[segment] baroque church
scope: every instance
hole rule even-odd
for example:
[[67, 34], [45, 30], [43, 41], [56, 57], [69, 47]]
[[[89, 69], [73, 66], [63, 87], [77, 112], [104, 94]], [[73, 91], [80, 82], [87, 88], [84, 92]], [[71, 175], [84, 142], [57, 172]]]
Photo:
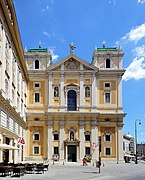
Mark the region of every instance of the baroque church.
[[[23, 51], [21, 40], [14, 7], [12, 0], [1, 0], [0, 3], [0, 90], [0, 162], [12, 162], [16, 163], [26, 160], [43, 160], [65, 162], [81, 162], [84, 156], [93, 163], [101, 156], [102, 160], [113, 160], [118, 162], [123, 160], [123, 119], [125, 115], [122, 104], [122, 77], [125, 71], [122, 66], [123, 53], [121, 48], [107, 47], [103, 41], [103, 47], [95, 48], [93, 55], [91, 64], [75, 54], [75, 48], [72, 42], [70, 45], [70, 53], [56, 63], [52, 63], [52, 57], [49, 49], [43, 48], [30, 49], [26, 52]], [[99, 138], [101, 141], [101, 153], [99, 153]]]
[[78, 162], [82, 160], [84, 156], [91, 158], [93, 163], [99, 156], [98, 136], [101, 136], [101, 154], [102, 160], [123, 160], [122, 144], [123, 138], [123, 117], [126, 115], [123, 113], [122, 100], [122, 76], [124, 73], [122, 66], [122, 61], [123, 53], [121, 49], [105, 47], [105, 42], [103, 42], [103, 48], [95, 48], [91, 64], [76, 55], [75, 55], [73, 42], [70, 45], [70, 53], [64, 58], [53, 64], [51, 54], [49, 50], [40, 48], [36, 49], [29, 49], [25, 54], [25, 58], [29, 76], [29, 80], [27, 90], [27, 110], [26, 114], [28, 127], [26, 131], [27, 147], [27, 152], [26, 157], [33, 159], [48, 159], [49, 161], [54, 160], [69, 162]]

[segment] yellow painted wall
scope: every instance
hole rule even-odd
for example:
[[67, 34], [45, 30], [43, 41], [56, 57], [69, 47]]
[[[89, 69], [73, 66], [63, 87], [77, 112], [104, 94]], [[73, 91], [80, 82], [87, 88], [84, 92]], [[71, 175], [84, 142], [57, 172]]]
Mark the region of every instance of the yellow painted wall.
[[[104, 93], [106, 92], [110, 92], [111, 94], [111, 104], [117, 104], [117, 84], [116, 80], [112, 80], [106, 79], [108, 80], [99, 80], [98, 83], [98, 99], [99, 99], [98, 103], [100, 104], [104, 104]], [[106, 82], [110, 82], [111, 84], [111, 88], [109, 89], [108, 90], [104, 88], [104, 83]]]
[[[100, 129], [100, 134], [102, 138], [102, 150], [101, 155], [102, 157], [106, 157], [105, 154], [105, 147], [110, 147], [112, 149], [112, 153], [111, 156], [108, 156], [109, 158], [114, 157], [116, 157], [116, 134], [115, 127], [109, 127], [101, 126]], [[111, 142], [105, 142], [104, 137], [104, 133], [106, 132], [107, 134], [107, 132], [111, 133]]]

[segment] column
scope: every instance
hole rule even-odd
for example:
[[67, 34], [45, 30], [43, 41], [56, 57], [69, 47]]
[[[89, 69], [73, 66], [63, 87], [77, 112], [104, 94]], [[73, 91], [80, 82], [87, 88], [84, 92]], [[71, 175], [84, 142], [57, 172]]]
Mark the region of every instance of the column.
[[61, 78], [60, 81], [61, 79], [60, 86], [60, 111], [64, 111], [65, 109], [64, 95], [64, 74], [61, 74]]
[[118, 108], [122, 108], [122, 77], [120, 75], [118, 78], [118, 96], [117, 94], [118, 98]]
[[80, 76], [80, 110], [83, 111], [84, 109], [83, 110], [84, 102], [84, 77], [82, 73]]
[[122, 144], [123, 140], [123, 134], [122, 125], [119, 125], [118, 128], [118, 133], [117, 131], [118, 135], [118, 139], [117, 137], [118, 143], [117, 141], [118, 147], [118, 152], [117, 156], [118, 156], [117, 160], [119, 161], [123, 161], [123, 142]]
[[[79, 140], [80, 138], [80, 160], [82, 160], [85, 154], [85, 150], [84, 147], [85, 149], [84, 144], [84, 121], [80, 121], [79, 123], [80, 127], [79, 129], [80, 133], [79, 131], [80, 136]], [[80, 119], [83, 120], [83, 118]]]
[[64, 159], [64, 126], [65, 122], [64, 121], [64, 117], [63, 120], [60, 121], [60, 132], [59, 143], [60, 141], [59, 146], [60, 144], [59, 151], [60, 157], [60, 161], [63, 161]]
[[53, 145], [52, 147], [53, 139], [52, 130], [53, 126], [52, 128], [53, 122], [50, 120], [48, 120], [48, 159], [51, 160], [52, 159], [53, 149]]
[[92, 111], [95, 111], [96, 107], [96, 76], [94, 73], [92, 76]]
[[53, 92], [52, 87], [52, 74], [49, 74], [49, 83], [48, 81], [49, 87], [49, 98], [48, 96], [49, 100], [48, 105], [49, 106], [48, 111], [51, 111], [52, 109], [52, 97], [53, 95], [52, 90]]
[[[91, 144], [95, 143], [96, 146], [98, 144], [98, 129], [97, 124], [95, 118], [91, 124]], [[99, 146], [95, 147], [95, 149], [92, 148], [92, 161], [95, 162], [96, 160], [97, 158], [98, 160], [99, 155], [99, 151], [98, 147]]]

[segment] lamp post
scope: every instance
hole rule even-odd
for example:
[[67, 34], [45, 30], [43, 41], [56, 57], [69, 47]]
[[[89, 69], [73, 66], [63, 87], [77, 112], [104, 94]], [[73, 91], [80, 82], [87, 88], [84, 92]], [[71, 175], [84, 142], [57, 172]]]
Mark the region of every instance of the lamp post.
[[135, 164], [138, 164], [137, 157], [137, 123], [138, 121], [140, 126], [141, 124], [141, 123], [140, 119], [136, 119], [135, 122], [135, 137], [136, 147], [136, 151], [135, 158], [136, 156], [135, 160]]

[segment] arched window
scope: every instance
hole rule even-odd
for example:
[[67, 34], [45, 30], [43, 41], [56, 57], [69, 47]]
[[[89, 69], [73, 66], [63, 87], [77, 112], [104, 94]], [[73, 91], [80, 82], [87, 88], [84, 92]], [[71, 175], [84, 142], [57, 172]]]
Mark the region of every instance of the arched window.
[[110, 68], [110, 59], [106, 59], [106, 68]]
[[68, 91], [67, 100], [67, 110], [70, 111], [76, 111], [77, 109], [77, 96], [75, 91], [74, 90], [70, 90]]
[[5, 83], [5, 95], [7, 99], [8, 97], [8, 82], [6, 78]]
[[39, 60], [35, 60], [35, 69], [39, 69]]
[[90, 87], [86, 86], [85, 89], [85, 97], [90, 97]]
[[59, 89], [57, 85], [55, 88], [54, 86], [54, 97], [59, 97]]

